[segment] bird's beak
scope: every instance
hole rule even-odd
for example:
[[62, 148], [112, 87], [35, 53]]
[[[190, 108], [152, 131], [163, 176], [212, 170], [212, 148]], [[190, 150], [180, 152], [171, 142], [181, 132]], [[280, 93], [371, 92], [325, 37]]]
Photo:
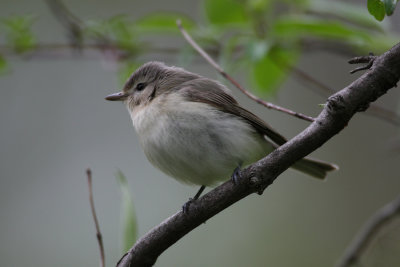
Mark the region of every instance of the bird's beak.
[[111, 94], [105, 97], [106, 100], [113, 101], [123, 101], [127, 98], [129, 94], [125, 92], [119, 92], [117, 93]]

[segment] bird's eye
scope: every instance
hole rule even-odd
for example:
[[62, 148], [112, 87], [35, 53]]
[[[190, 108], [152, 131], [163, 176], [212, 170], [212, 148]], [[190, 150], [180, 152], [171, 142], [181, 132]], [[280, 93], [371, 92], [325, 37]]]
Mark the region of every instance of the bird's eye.
[[146, 85], [143, 83], [138, 83], [136, 87], [136, 90], [139, 91], [143, 90], [144, 89]]

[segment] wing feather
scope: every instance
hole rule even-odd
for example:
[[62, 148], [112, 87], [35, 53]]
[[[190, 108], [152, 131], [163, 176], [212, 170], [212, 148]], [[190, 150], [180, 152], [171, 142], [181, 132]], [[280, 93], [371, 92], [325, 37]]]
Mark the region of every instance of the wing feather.
[[[205, 78], [198, 78], [184, 83], [177, 89], [182, 91], [185, 98], [190, 101], [207, 103], [217, 108], [222, 111], [235, 115], [244, 119], [250, 123], [258, 132], [266, 136], [278, 145], [282, 145], [288, 140], [276, 131], [261, 119], [249, 111], [240, 106], [238, 102], [233, 97], [225, 86], [213, 80]], [[196, 87], [196, 89], [192, 88]]]

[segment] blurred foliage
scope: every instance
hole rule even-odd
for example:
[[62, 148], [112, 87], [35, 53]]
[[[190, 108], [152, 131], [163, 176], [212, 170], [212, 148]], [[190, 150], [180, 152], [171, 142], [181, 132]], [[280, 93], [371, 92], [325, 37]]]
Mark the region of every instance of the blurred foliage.
[[31, 29], [31, 25], [32, 25], [35, 19], [33, 16], [13, 16], [11, 17], [5, 18], [0, 21], [2, 28], [4, 28], [6, 35], [6, 39], [7, 45], [11, 47], [14, 51], [18, 53], [22, 53], [26, 52], [35, 48], [36, 43], [36, 39]]
[[243, 4], [238, 1], [230, 0], [216, 0], [218, 1], [210, 0], [205, 0], [204, 5], [207, 17], [210, 23], [214, 25], [221, 26], [246, 23], [248, 19], [247, 15], [243, 7]]
[[137, 222], [133, 204], [132, 199], [129, 188], [128, 183], [124, 174], [119, 170], [116, 175], [117, 180], [120, 186], [121, 191], [122, 195], [121, 208], [121, 218], [122, 226], [121, 237], [122, 249], [124, 253], [129, 250], [135, 242], [137, 238]]
[[[313, 44], [316, 48], [332, 43], [345, 50], [350, 54], [365, 54], [371, 51], [379, 53], [388, 49], [399, 40], [399, 36], [389, 31], [386, 24], [380, 23], [373, 19], [367, 12], [365, 7], [337, 1], [306, 0], [288, 1], [264, 0], [205, 0], [204, 5], [205, 16], [207, 20], [205, 27], [212, 36], [207, 37], [217, 43], [213, 48], [222, 50], [220, 54], [220, 61], [231, 69], [240, 66], [241, 73], [245, 73], [254, 86], [260, 93], [269, 94], [274, 92], [290, 73], [290, 66], [295, 65], [301, 54], [308, 50], [313, 50]], [[205, 35], [199, 35], [196, 29], [191, 33], [204, 42]], [[208, 46], [213, 46], [212, 42], [208, 42]]]
[[[295, 65], [303, 52], [327, 48], [341, 52], [345, 51], [347, 56], [371, 52], [380, 53], [390, 48], [400, 39], [398, 35], [390, 31], [386, 23], [376, 21], [368, 11], [378, 20], [382, 20], [387, 15], [392, 15], [398, 0], [368, 0], [367, 5], [354, 5], [346, 2], [323, 0], [287, 0], [283, 1], [273, 0], [203, 0], [202, 5], [204, 20], [201, 24], [185, 15], [174, 12], [157, 12], [144, 15], [139, 18], [133, 18], [127, 15], [118, 15], [107, 19], [82, 21], [80, 26], [84, 40], [83, 45], [95, 45], [105, 51], [110, 49], [114, 54], [114, 58], [121, 64], [120, 80], [124, 81], [139, 64], [138, 57], [146, 53], [161, 52], [169, 53], [168, 49], [157, 43], [149, 42], [148, 37], [167, 38], [181, 38], [175, 20], [180, 19], [183, 25], [201, 46], [218, 58], [221, 64], [230, 71], [240, 69], [241, 74], [245, 75], [257, 91], [266, 95], [274, 93], [290, 72], [290, 66]], [[11, 47], [18, 53], [33, 52], [38, 45], [31, 29], [35, 19], [31, 16], [14, 16], [2, 20], [2, 28], [5, 32], [7, 45]], [[181, 61], [187, 63], [194, 58], [192, 49], [186, 45], [175, 49]], [[7, 62], [0, 57], [0, 70], [7, 66]]]

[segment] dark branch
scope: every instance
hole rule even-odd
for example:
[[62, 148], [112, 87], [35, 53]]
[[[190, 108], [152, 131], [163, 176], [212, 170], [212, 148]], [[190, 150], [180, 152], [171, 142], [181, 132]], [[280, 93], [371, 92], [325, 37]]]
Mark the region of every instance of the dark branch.
[[102, 235], [100, 231], [99, 223], [97, 217], [95, 209], [93, 197], [92, 182], [92, 174], [90, 169], [87, 169], [86, 173], [87, 175], [88, 186], [89, 192], [89, 199], [91, 210], [95, 225], [96, 231], [96, 236], [98, 243], [100, 251], [100, 266], [103, 267], [105, 266], [105, 258], [104, 247], [102, 239]]
[[360, 233], [356, 237], [346, 250], [344, 256], [340, 261], [336, 267], [346, 267], [355, 266], [359, 261], [362, 255], [376, 236], [381, 230], [386, 225], [396, 217], [400, 214], [400, 195], [391, 202], [387, 204], [375, 213], [366, 223], [364, 227]]
[[400, 78], [400, 44], [396, 44], [391, 50], [376, 58], [370, 70], [345, 88], [336, 93], [329, 98], [322, 111], [312, 124], [292, 139], [262, 159], [242, 171], [238, 182], [235, 186], [231, 181], [226, 182], [203, 196], [191, 205], [190, 214], [176, 213], [151, 230], [137, 242], [119, 262], [117, 266], [152, 266], [156, 261], [159, 255], [188, 233], [207, 220], [241, 199], [255, 192], [262, 192], [267, 187], [284, 171], [297, 161], [306, 156], [321, 146], [345, 127], [356, 112], [364, 110], [374, 101], [396, 85]]

